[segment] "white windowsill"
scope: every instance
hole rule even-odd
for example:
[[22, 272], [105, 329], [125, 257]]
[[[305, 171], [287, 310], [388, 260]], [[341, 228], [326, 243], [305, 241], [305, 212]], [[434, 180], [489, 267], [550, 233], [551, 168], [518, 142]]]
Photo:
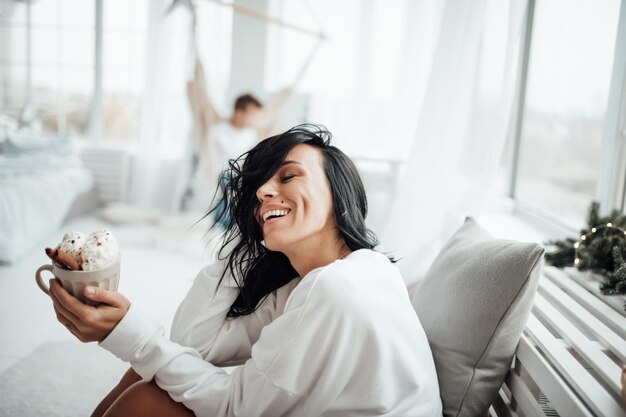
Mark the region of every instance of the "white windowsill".
[[542, 228], [529, 220], [526, 216], [521, 215], [515, 203], [512, 199], [504, 198], [497, 198], [489, 201], [488, 205], [481, 215], [477, 217], [478, 222], [490, 233], [497, 238], [544, 243], [554, 237]]

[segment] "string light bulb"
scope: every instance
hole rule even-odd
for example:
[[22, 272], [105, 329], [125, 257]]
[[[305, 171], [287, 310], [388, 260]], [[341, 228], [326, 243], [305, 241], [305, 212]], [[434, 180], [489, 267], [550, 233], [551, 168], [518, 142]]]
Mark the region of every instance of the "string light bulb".
[[626, 237], [626, 230], [618, 226], [615, 226], [610, 222], [605, 224], [597, 226], [592, 228], [590, 233], [581, 235], [579, 240], [574, 243], [575, 255], [574, 266], [578, 266], [582, 260], [579, 256], [579, 248], [582, 242], [586, 241], [588, 237], [590, 237], [596, 233], [600, 230], [605, 228], [614, 230], [616, 229], [621, 232]]

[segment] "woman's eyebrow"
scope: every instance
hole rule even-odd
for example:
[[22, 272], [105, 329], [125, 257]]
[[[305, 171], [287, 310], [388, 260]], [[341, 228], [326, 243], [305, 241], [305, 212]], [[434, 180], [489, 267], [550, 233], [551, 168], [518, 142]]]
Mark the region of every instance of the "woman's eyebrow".
[[281, 165], [281, 167], [290, 164], [294, 164], [303, 165], [299, 162], [294, 160], [285, 160]]

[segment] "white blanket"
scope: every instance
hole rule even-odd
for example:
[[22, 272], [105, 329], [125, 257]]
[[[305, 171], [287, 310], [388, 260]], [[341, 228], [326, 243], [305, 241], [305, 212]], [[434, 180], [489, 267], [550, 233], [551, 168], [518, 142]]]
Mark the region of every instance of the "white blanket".
[[89, 172], [82, 167], [77, 153], [71, 141], [64, 140], [51, 147], [24, 150], [15, 148], [6, 150], [0, 156], [0, 262], [13, 262], [36, 245], [51, 246], [54, 242], [41, 242], [46, 236], [58, 229], [72, 204], [78, 195], [90, 189], [93, 181]]

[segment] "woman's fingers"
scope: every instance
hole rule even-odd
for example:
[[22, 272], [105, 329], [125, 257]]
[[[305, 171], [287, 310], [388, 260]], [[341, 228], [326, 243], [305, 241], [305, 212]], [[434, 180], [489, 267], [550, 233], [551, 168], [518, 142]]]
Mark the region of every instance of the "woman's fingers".
[[73, 328], [76, 328], [74, 323], [73, 323], [68, 319], [58, 310], [57, 306], [53, 306], [54, 309], [56, 314], [57, 320], [63, 325], [64, 325], [71, 333]]
[[57, 280], [53, 279], [50, 282], [50, 288], [51, 292], [55, 295], [58, 301], [64, 308], [72, 313], [78, 317], [83, 317], [88, 314], [89, 308], [79, 300], [66, 291]]
[[53, 306], [57, 315], [57, 319], [63, 324], [67, 326], [69, 324], [77, 328], [78, 328], [81, 321], [79, 317], [75, 314], [66, 308], [61, 302], [57, 296], [56, 292], [52, 288], [54, 284], [50, 283], [51, 288], [50, 295], [53, 302]]
[[103, 340], [117, 325], [125, 315], [130, 307], [130, 303], [125, 296], [119, 293], [90, 286], [86, 287], [84, 293], [89, 299], [103, 302], [96, 307], [84, 304], [78, 299], [67, 292], [57, 280], [50, 280], [50, 293], [58, 320], [67, 327], [80, 340], [84, 342]]
[[53, 307], [56, 313], [57, 313], [57, 317], [64, 325], [68, 324], [72, 324], [73, 326], [78, 327], [80, 320], [79, 318], [64, 308], [58, 301], [53, 299]]

